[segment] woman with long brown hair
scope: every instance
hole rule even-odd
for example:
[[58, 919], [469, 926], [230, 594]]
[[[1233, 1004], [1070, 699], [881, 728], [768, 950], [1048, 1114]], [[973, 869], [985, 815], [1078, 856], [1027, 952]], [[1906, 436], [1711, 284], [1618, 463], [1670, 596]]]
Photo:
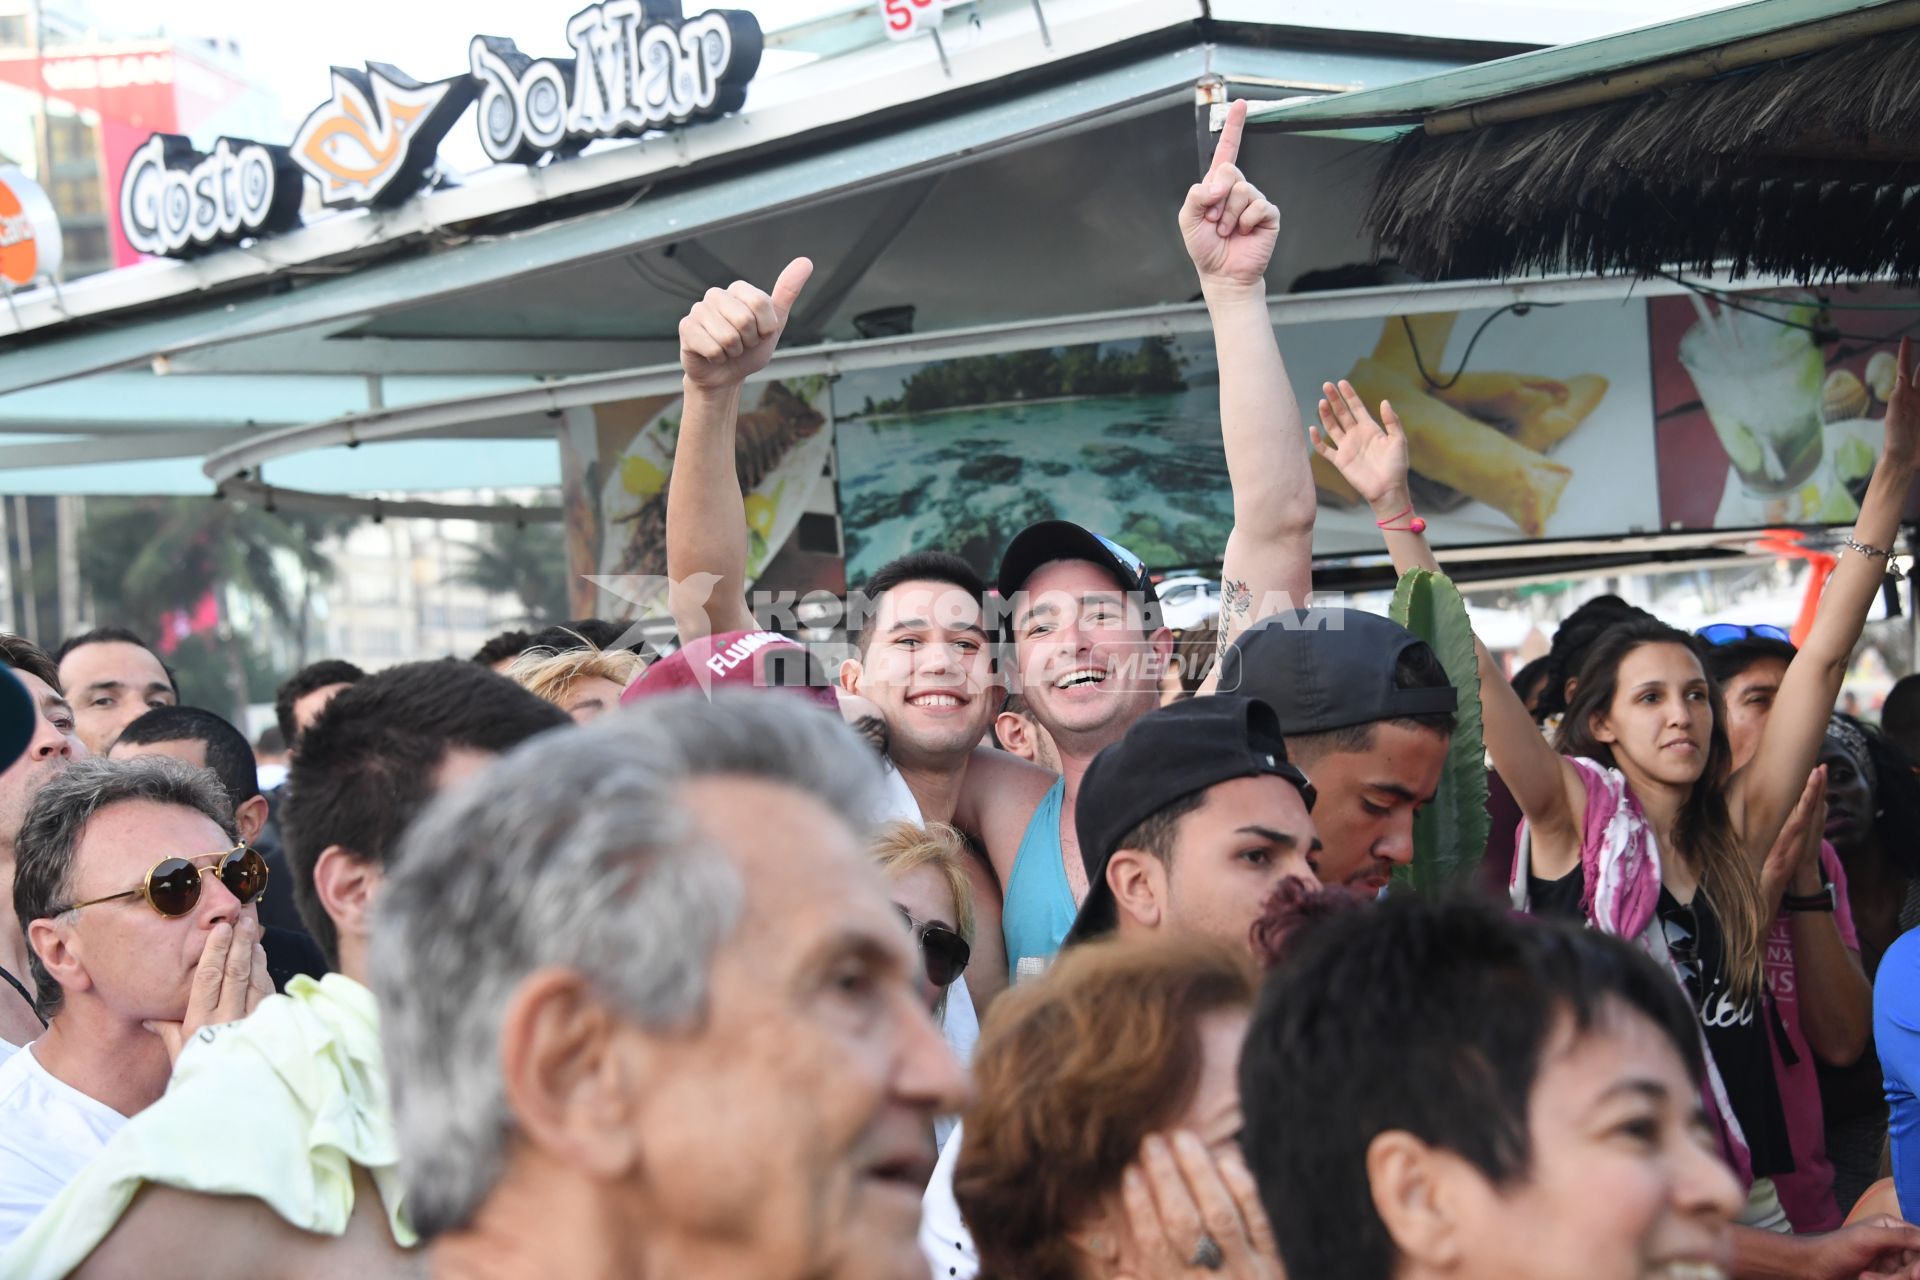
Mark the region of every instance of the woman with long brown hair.
[[[1760, 866], [1808, 784], [1851, 653], [1885, 573], [1900, 514], [1920, 458], [1920, 417], [1903, 340], [1898, 381], [1885, 420], [1885, 449], [1806, 641], [1789, 667], [1751, 763], [1729, 774], [1723, 707], [1690, 636], [1654, 621], [1627, 622], [1610, 629], [1586, 656], [1555, 742], [1547, 743], [1483, 646], [1478, 646], [1485, 733], [1493, 763], [1525, 814], [1511, 885], [1516, 907], [1583, 918], [1595, 927], [1636, 940], [1674, 973], [1694, 1001], [1708, 1049], [1706, 1095], [1727, 1158], [1749, 1181], [1753, 1192], [1743, 1221], [1778, 1228], [1785, 1223], [1769, 1177], [1794, 1167], [1765, 1038], [1771, 1025], [1762, 985], [1762, 947], [1775, 907], [1761, 898]], [[1325, 385], [1314, 445], [1372, 505], [1397, 569], [1438, 569], [1408, 495], [1409, 439], [1389, 404], [1377, 423], [1349, 384]]]

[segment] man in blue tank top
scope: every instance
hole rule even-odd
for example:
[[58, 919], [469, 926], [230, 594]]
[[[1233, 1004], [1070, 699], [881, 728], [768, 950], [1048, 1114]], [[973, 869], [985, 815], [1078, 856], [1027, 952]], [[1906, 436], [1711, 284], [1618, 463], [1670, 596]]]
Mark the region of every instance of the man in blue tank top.
[[[991, 781], [970, 773], [955, 816], [961, 826], [982, 836], [1005, 894], [1002, 923], [1014, 979], [1043, 970], [1070, 926], [1088, 885], [1075, 834], [1076, 801], [1082, 776], [1093, 757], [1159, 704], [1159, 682], [1173, 649], [1146, 566], [1120, 542], [1064, 521], [1047, 521], [1021, 532], [1007, 547], [997, 578], [1021, 693], [1034, 720], [1047, 732], [1060, 758], [1060, 779], [1044, 789], [1023, 774]], [[1222, 438], [1233, 498], [1234, 524], [1223, 552], [1222, 648], [1260, 617], [1305, 603], [1311, 588], [1312, 533], [1317, 504], [1299, 403], [1279, 351], [1267, 305], [1265, 277], [1277, 239], [1280, 213], [1236, 167], [1245, 110], [1236, 103], [1226, 121], [1208, 171], [1186, 194], [1177, 222], [1208, 308], [1217, 356]]]
[[[957, 748], [969, 732], [977, 744], [1006, 694], [981, 675], [959, 574], [907, 557], [865, 584], [863, 628], [849, 627], [861, 655], [842, 669], [842, 689], [877, 706], [893, 745], [891, 753], [927, 821], [952, 820], [981, 845], [991, 866], [978, 866], [975, 887], [981, 939], [1000, 931], [1008, 943], [1008, 974], [1042, 968], [1070, 925], [1087, 884], [1074, 833], [1075, 797], [1088, 762], [1158, 703], [1158, 687], [1172, 648], [1144, 565], [1121, 545], [1064, 521], [1046, 521], [1015, 537], [997, 575], [1021, 693], [1060, 755], [1058, 778], [1002, 751]], [[1277, 239], [1280, 213], [1236, 168], [1245, 109], [1235, 104], [1207, 173], [1188, 190], [1177, 221], [1207, 302], [1217, 352], [1222, 437], [1234, 502], [1234, 525], [1223, 553], [1222, 646], [1255, 620], [1308, 597], [1316, 500], [1300, 407], [1281, 359], [1267, 307], [1265, 277]], [[709, 292], [681, 325], [685, 399], [666, 518], [670, 603], [683, 637], [762, 626], [745, 607], [746, 523], [734, 459], [742, 382], [766, 367], [813, 264], [796, 258], [767, 292], [741, 281]], [[970, 978], [981, 1009], [992, 999], [989, 947], [983, 947]], [[955, 688], [980, 689], [986, 696], [949, 703]], [[999, 929], [1002, 890], [1014, 924]]]

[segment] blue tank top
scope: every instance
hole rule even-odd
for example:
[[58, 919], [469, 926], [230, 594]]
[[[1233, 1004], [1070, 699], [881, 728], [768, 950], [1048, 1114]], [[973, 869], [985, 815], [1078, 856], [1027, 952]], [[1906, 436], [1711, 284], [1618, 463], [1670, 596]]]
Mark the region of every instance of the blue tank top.
[[1064, 778], [1054, 783], [1035, 811], [1023, 837], [1009, 881], [1005, 887], [1002, 922], [1011, 982], [1016, 984], [1043, 975], [1071, 927], [1078, 911], [1062, 860], [1060, 821], [1064, 798]]

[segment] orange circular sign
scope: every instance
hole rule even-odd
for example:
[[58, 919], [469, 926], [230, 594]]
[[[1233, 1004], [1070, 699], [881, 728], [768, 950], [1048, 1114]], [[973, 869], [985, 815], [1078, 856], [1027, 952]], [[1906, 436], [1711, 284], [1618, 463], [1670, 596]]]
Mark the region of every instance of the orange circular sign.
[[24, 286], [33, 283], [39, 274], [39, 252], [36, 228], [19, 195], [4, 179], [0, 179], [0, 277], [16, 285]]

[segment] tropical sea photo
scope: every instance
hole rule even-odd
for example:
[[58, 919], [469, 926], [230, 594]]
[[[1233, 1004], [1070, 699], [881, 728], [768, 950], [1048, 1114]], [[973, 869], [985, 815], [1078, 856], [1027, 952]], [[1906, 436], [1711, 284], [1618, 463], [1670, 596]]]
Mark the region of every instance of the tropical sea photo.
[[1209, 338], [1148, 337], [1108, 343], [964, 358], [912, 367], [847, 374], [833, 386], [839, 483], [849, 582], [858, 583], [895, 556], [932, 546], [952, 550], [990, 576], [1007, 541], [1023, 526], [1041, 519], [1068, 518], [1113, 537], [1157, 569], [1217, 564], [1233, 519], [1219, 428], [1217, 380]]

